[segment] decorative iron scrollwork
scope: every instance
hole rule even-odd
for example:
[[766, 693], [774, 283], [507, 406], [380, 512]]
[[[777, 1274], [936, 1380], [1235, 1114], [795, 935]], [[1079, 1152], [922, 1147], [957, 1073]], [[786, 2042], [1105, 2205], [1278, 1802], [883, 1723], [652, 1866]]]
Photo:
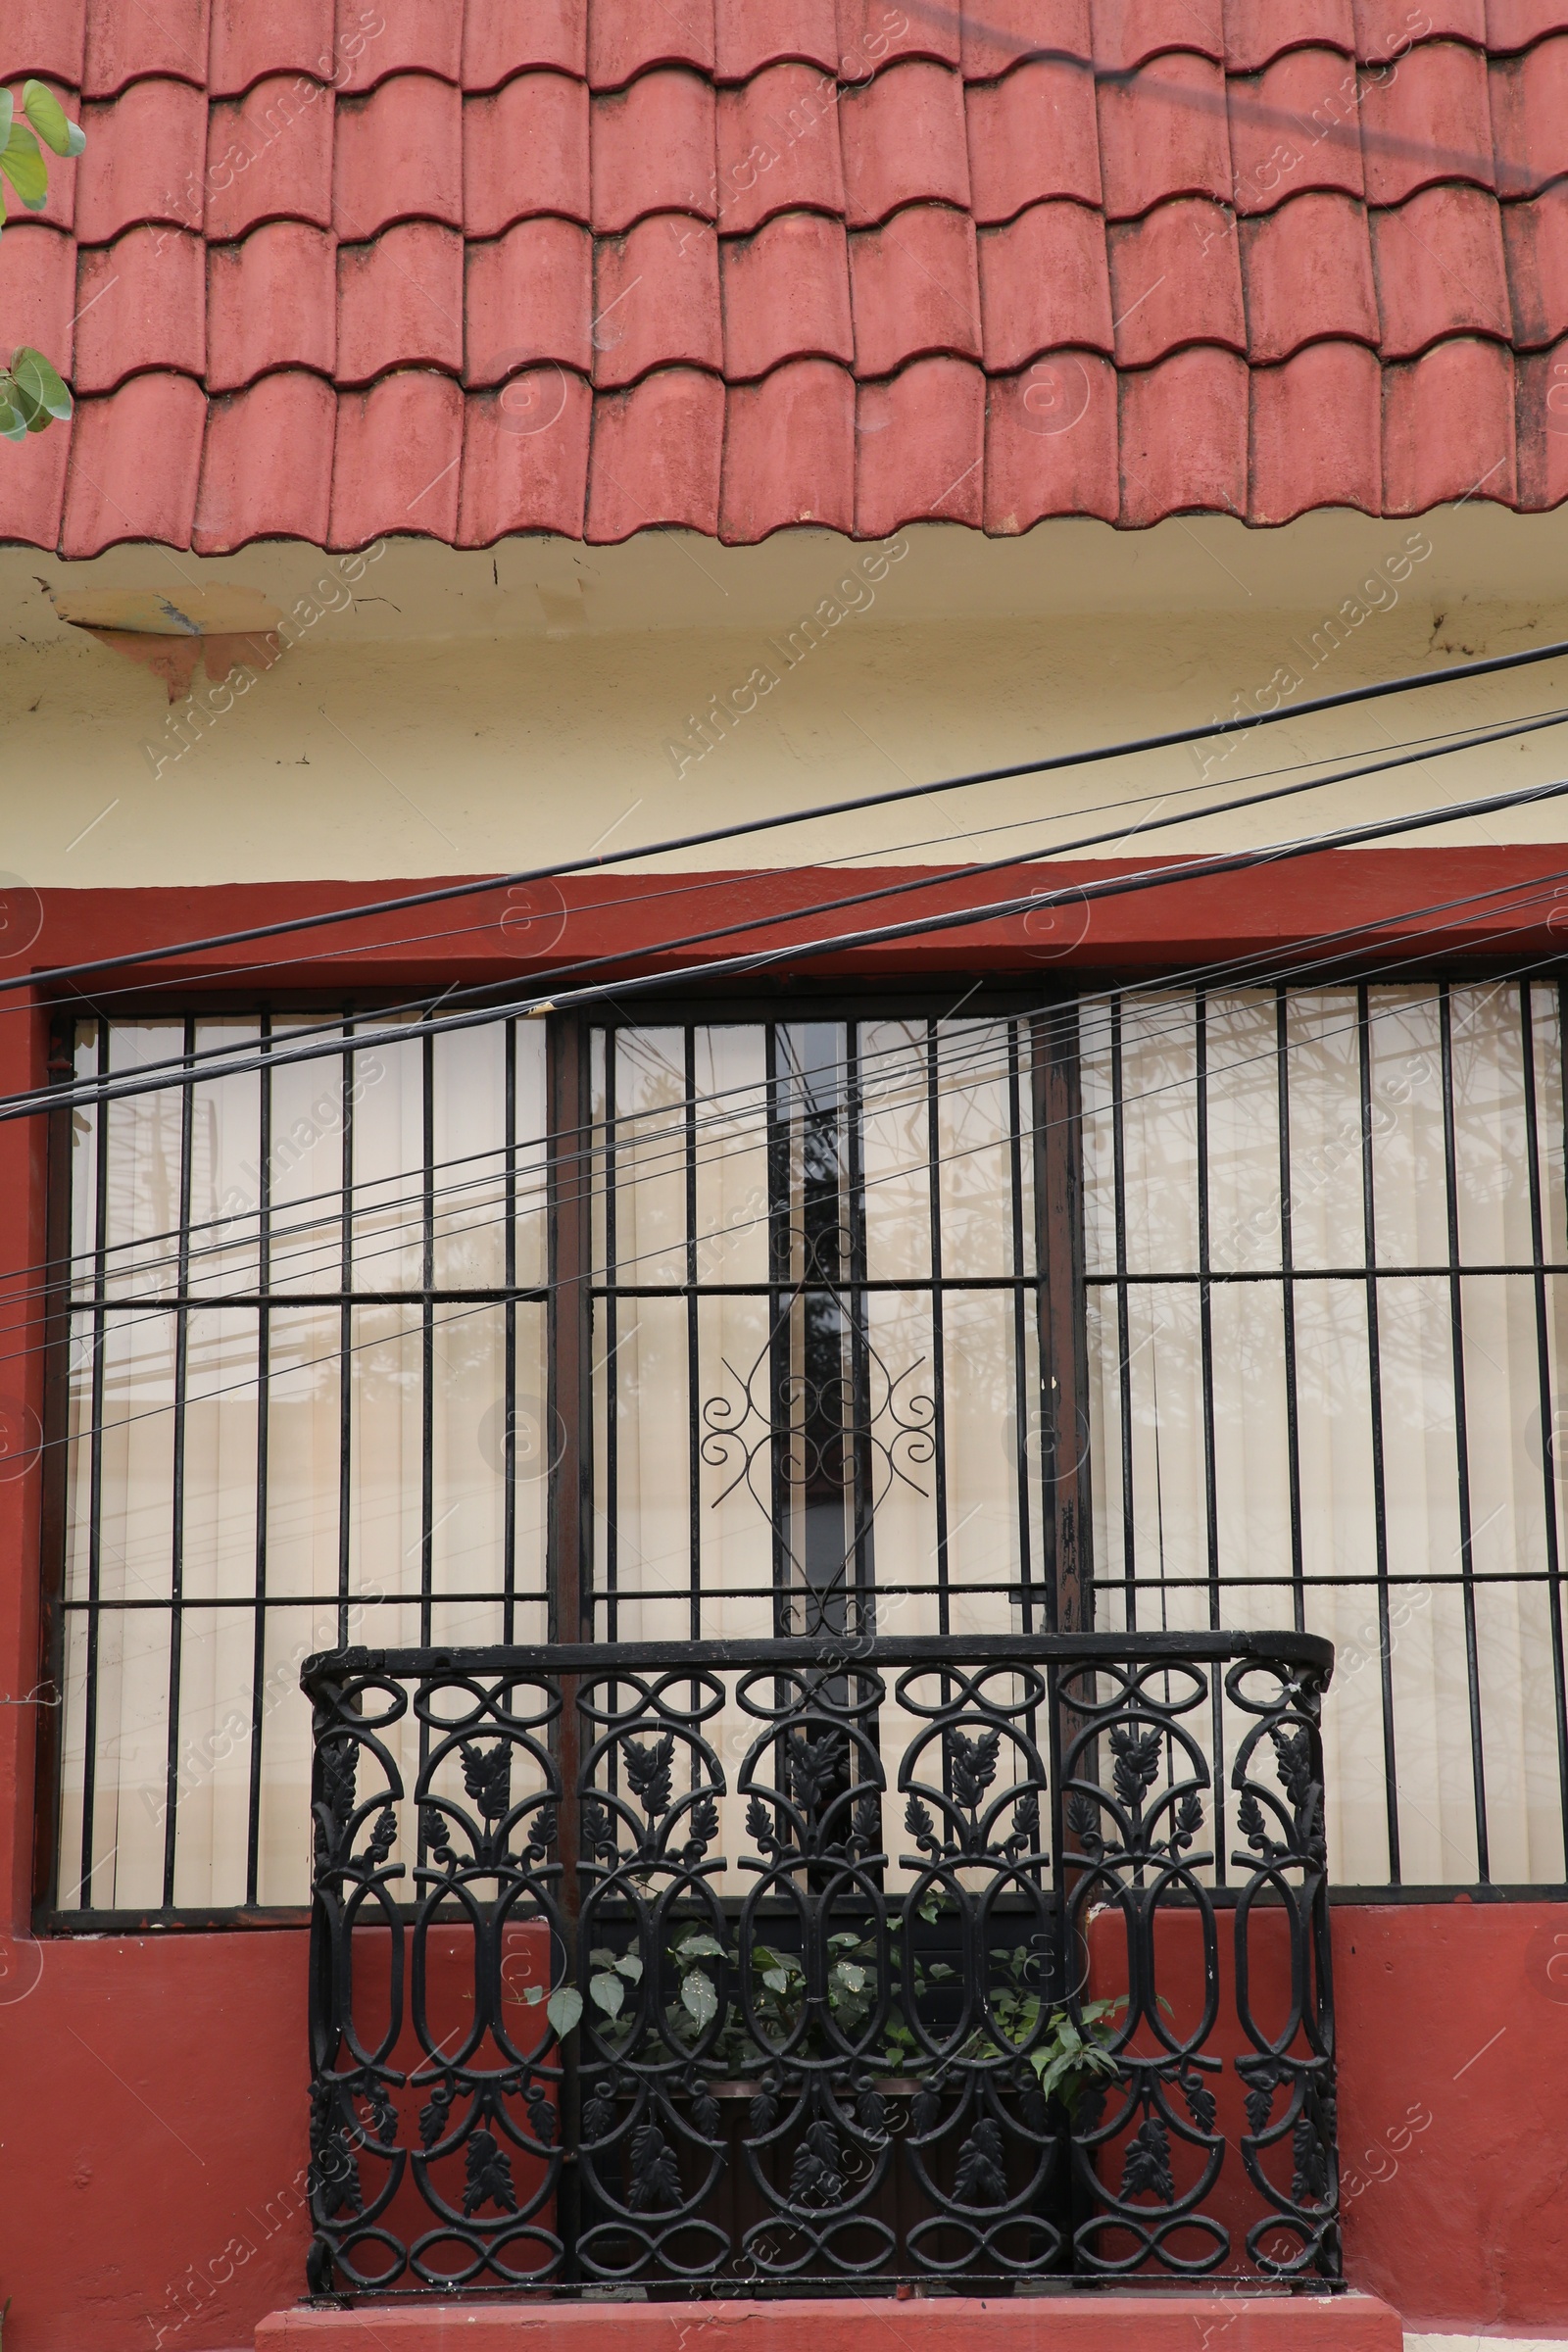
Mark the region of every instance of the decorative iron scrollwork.
[[[311, 2180], [314, 2290], [676, 2284], [718, 2292], [906, 2278], [998, 2283], [1036, 2276], [1324, 2279], [1338, 2275], [1337, 2172], [1319, 1708], [1329, 1653], [1306, 1637], [1181, 1636], [731, 1644], [538, 1651], [337, 1653], [307, 1668], [317, 1726]], [[1231, 1968], [1223, 1973], [1219, 1878], [1229, 1876]]]

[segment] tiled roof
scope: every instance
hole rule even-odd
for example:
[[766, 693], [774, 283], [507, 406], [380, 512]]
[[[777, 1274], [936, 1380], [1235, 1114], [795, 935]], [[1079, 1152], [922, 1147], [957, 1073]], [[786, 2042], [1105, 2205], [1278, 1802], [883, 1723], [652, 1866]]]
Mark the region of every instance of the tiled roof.
[[0, 534], [84, 557], [124, 538], [221, 551], [275, 533], [340, 546], [410, 530], [467, 546], [537, 528], [607, 542], [663, 523], [745, 542], [804, 520], [874, 537], [911, 518], [947, 517], [1006, 535], [1062, 513], [1141, 526], [1183, 509], [1274, 523], [1326, 504], [1400, 515], [1471, 494], [1536, 510], [1568, 498], [1568, 0], [11, 0], [0, 16], [0, 71], [44, 75], [81, 115], [85, 156], [52, 166], [49, 207], [0, 239], [0, 318], [72, 373], [76, 422], [0, 456]]

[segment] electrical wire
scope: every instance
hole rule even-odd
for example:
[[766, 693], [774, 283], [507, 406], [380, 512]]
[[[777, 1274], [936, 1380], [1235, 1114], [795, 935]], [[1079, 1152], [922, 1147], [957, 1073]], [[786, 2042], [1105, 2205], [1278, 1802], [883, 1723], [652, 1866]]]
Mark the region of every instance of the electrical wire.
[[[540, 1302], [554, 1291], [576, 1286], [585, 1279], [592, 1283], [599, 1274], [608, 1282], [611, 1270], [607, 1267], [565, 1278], [565, 1282], [527, 1287], [522, 1293], [498, 1291], [496, 1295], [465, 1305], [455, 1314], [434, 1318], [434, 1327], [466, 1319], [473, 1313], [492, 1312], [506, 1303], [508, 1297]], [[192, 1299], [177, 1301], [138, 1301], [134, 1299], [105, 1302], [110, 1313], [121, 1307], [138, 1308], [140, 1312], [159, 1311], [167, 1314], [183, 1308], [196, 1310], [230, 1305], [256, 1306], [262, 1302], [251, 1296], [238, 1300], [199, 1296]], [[406, 1311], [422, 1313], [428, 1294], [416, 1288], [402, 1293], [362, 1298], [357, 1303], [366, 1306], [402, 1306]], [[1495, 886], [1491, 890], [1427, 909], [1407, 910], [1407, 916], [1449, 910], [1502, 895], [1510, 886]], [[868, 1181], [862, 1190], [874, 1190], [879, 1184], [906, 1182], [912, 1174], [918, 1175], [929, 1164], [923, 1161], [919, 1166], [900, 1168]], [[1172, 986], [1168, 979], [1147, 984], [1144, 990], [1123, 988], [1105, 992], [1106, 998], [1119, 997], [1123, 1002], [1142, 993], [1166, 995]], [[956, 1151], [939, 1155], [941, 1164], [948, 1165], [979, 1152], [998, 1149], [998, 1139], [990, 1138], [966, 1151]], [[319, 1300], [311, 1295], [292, 1303], [302, 1311], [318, 1306], [324, 1311], [337, 1311], [340, 1301], [337, 1294], [329, 1294]], [[1123, 1098], [1123, 1109], [1143, 1099], [1185, 1087], [1188, 1081], [1179, 1077], [1163, 1085], [1145, 1090], [1143, 1095]], [[1257, 1055], [1243, 1055], [1233, 1063], [1222, 1064], [1225, 1072], [1245, 1067], [1251, 1061], [1271, 1061], [1276, 1058], [1277, 1049], [1272, 1045]], [[335, 1348], [326, 1356], [291, 1363], [287, 1368], [291, 1375], [320, 1362], [338, 1361], [345, 1350]], [[379, 1334], [365, 1342], [351, 1344], [348, 1353], [386, 1344], [389, 1335]], [[1034, 1140], [1050, 1122], [1032, 1124], [1018, 1130], [1018, 1141]], [[150, 1407], [146, 1413], [127, 1417], [134, 1420], [153, 1417], [175, 1408], [172, 1404]], [[1537, 878], [1536, 887], [1541, 893], [1540, 903], [1545, 903], [1544, 884], [1557, 882], [1558, 877], [1554, 874]], [[1356, 935], [1348, 931], [1342, 934], [1320, 934], [1320, 944], [1337, 944], [1340, 939]], [[748, 1292], [766, 1290], [769, 1294], [779, 1286], [769, 1282], [740, 1286]], [[1403, 1013], [1407, 1006], [1391, 1006], [1386, 1013], [1373, 1016], [1379, 1019], [1394, 1018]], [[1507, 985], [1516, 974], [1492, 975], [1492, 986]], [[229, 1384], [234, 1391], [256, 1387], [253, 1380]], [[639, 1260], [634, 1259], [617, 1259], [616, 1273]], [[661, 1291], [669, 1290], [678, 1295], [686, 1286], [658, 1285]], [[104, 1429], [117, 1429], [125, 1425], [123, 1419], [103, 1424]], [[609, 1286], [618, 1291], [630, 1287], [618, 1282]], [[90, 1311], [94, 1302], [82, 1302], [81, 1311]], [[203, 1392], [202, 1402], [213, 1395], [227, 1392]], [[668, 1254], [662, 1245], [659, 1250], [648, 1254]], [[72, 1435], [78, 1441], [84, 1433], [78, 1430]], [[24, 1355], [34, 1351], [30, 1348], [15, 1352]], [[639, 1167], [635, 1175], [640, 1180], [644, 1173]], [[996, 1075], [1004, 1074], [1002, 1065], [998, 1065]], [[1275, 974], [1276, 979], [1284, 979], [1289, 974]], [[279, 1303], [274, 1298], [270, 1298], [270, 1304]], [[1504, 912], [1515, 912], [1519, 908], [1507, 908]], [[1549, 894], [1554, 900], [1557, 895], [1554, 890]], [[1535, 904], [1534, 899], [1521, 904]]]
[[958, 790], [1054, 772], [1231, 735], [1427, 689], [1511, 671], [1568, 656], [1567, 640], [1428, 671], [1408, 674], [1256, 712], [1024, 761], [734, 822], [648, 844], [375, 901], [221, 933], [0, 978], [0, 995], [23, 989], [42, 990], [80, 977], [372, 917], [635, 862]]
[[[432, 1175], [478, 1160], [497, 1160], [510, 1153], [513, 1161], [512, 1180], [536, 1181], [545, 1173], [541, 1167], [531, 1179], [527, 1160], [545, 1152], [550, 1140], [544, 1133], [488, 1146], [480, 1152], [432, 1162], [428, 1173]], [[708, 1091], [662, 1106], [679, 1124], [668, 1131], [683, 1151], [692, 1112], [720, 1106], [716, 1124], [723, 1124], [732, 1115], [721, 1108], [731, 1100], [755, 1095], [758, 1081], [746, 1081], [734, 1087]], [[400, 1180], [396, 1174], [382, 1174], [355, 1179], [348, 1187], [334, 1186], [297, 1198], [282, 1205], [285, 1215], [301, 1216], [317, 1202], [332, 1204], [331, 1216], [341, 1217], [347, 1197], [368, 1193]], [[1263, 951], [1217, 965], [1209, 961], [1190, 967], [1192, 976], [1202, 975], [1211, 984], [1229, 974], [1262, 964], [1278, 974], [1282, 970], [1273, 952]], [[226, 1237], [212, 1245], [188, 1247], [187, 1256], [199, 1257], [208, 1253], [220, 1254], [241, 1246], [232, 1240], [229, 1230], [239, 1215], [257, 1212], [238, 1212], [187, 1225], [183, 1230], [187, 1241], [212, 1227], [221, 1230]], [[1420, 909], [1408, 910], [1388, 920], [1424, 919], [1428, 914], [1450, 911], [1504, 896], [1527, 885], [1507, 883]], [[897, 1064], [908, 1049], [898, 1043], [879, 1054], [860, 1054], [861, 1102], [867, 1101], [876, 1082], [876, 1064], [885, 1058]], [[503, 1168], [492, 1175], [474, 1176], [460, 1184], [435, 1185], [431, 1201], [449, 1200], [456, 1194], [476, 1188], [491, 1191], [508, 1180]], [[350, 1213], [381, 1223], [389, 1210], [414, 1204], [412, 1197], [365, 1201]], [[144, 1250], [162, 1239], [177, 1243], [179, 1228], [138, 1237], [124, 1243], [107, 1245], [109, 1254], [119, 1250]], [[325, 1219], [306, 1217], [301, 1225], [269, 1228], [275, 1240], [288, 1240], [295, 1232], [315, 1232]], [[964, 1063], [949, 1046], [943, 1067], [959, 1084], [973, 1083], [964, 1076]], [[1302, 942], [1302, 946], [1366, 936], [1365, 923], [1335, 933], [1318, 934], [1318, 942]], [[333, 1032], [345, 1054], [372, 1049], [341, 1027]], [[557, 1152], [554, 1159], [558, 1177], [568, 1171], [571, 1160], [585, 1154]], [[1168, 993], [1186, 974], [1165, 974], [1151, 985]], [[636, 1147], [646, 1165], [646, 1146], [650, 1139], [646, 1128], [640, 1132]], [[1080, 991], [1075, 1002], [1084, 1008], [1096, 1002], [1092, 996]], [[76, 1255], [97, 1261], [105, 1252], [85, 1249]], [[257, 1065], [259, 1071], [270, 1071], [273, 1063], [264, 1053]], [[416, 1200], [421, 1224], [425, 1198], [422, 1188]], [[1309, 967], [1304, 963], [1283, 967], [1284, 974]], [[44, 1266], [17, 1270], [27, 1275], [48, 1270]], [[48, 1261], [49, 1265], [74, 1262], [69, 1254], [64, 1261]], [[627, 1113], [623, 1115], [645, 1119], [649, 1113]], [[1119, 988], [1104, 995], [1127, 993]], [[1553, 881], [1559, 878], [1553, 874], [1544, 878]], [[952, 1020], [956, 1012], [943, 1016]]]
[[[408, 1342], [420, 1339], [424, 1330], [441, 1331], [470, 1320], [475, 1315], [500, 1312], [506, 1305], [506, 1296], [459, 1305], [452, 1313], [437, 1314], [432, 1311], [426, 1323], [425, 1308], [429, 1302], [427, 1294], [413, 1292], [400, 1298], [385, 1298], [363, 1302], [382, 1307], [403, 1305], [411, 1317], [417, 1314], [419, 1321], [401, 1333], [377, 1333], [367, 1339], [338, 1345], [319, 1356], [291, 1360], [285, 1368], [289, 1377], [326, 1365], [341, 1365], [349, 1358], [401, 1341]], [[57, 1446], [67, 1446], [162, 1417], [178, 1409], [172, 1398], [169, 1403], [150, 1406], [141, 1412], [123, 1415], [118, 1419], [77, 1429], [58, 1438], [40, 1442], [39, 1453]], [[254, 1376], [227, 1383], [219, 1388], [204, 1388], [196, 1398], [186, 1397], [183, 1402], [187, 1411], [192, 1401], [206, 1406], [220, 1396], [243, 1394], [259, 1389], [260, 1371]], [[997, 1149], [996, 1138], [968, 1150], [944, 1155], [942, 1164], [947, 1165], [979, 1152]], [[907, 1182], [910, 1174], [921, 1172], [917, 1169], [896, 1169], [861, 1190], [874, 1189], [874, 1183]], [[1018, 1130], [1018, 1141], [1035, 1140], [1052, 1122], [1032, 1123]], [[1277, 1049], [1272, 1046], [1255, 1056], [1245, 1056], [1232, 1067], [1244, 1067], [1249, 1060], [1271, 1061], [1277, 1059]], [[746, 1286], [747, 1292], [771, 1297], [780, 1286], [768, 1281]], [[584, 1278], [575, 1274], [563, 1282], [546, 1286], [551, 1293], [578, 1287]], [[1186, 1086], [1190, 1081], [1174, 1080], [1166, 1087], [1148, 1090], [1152, 1095]], [[338, 1312], [340, 1302], [330, 1295], [322, 1303], [325, 1311]], [[684, 1295], [685, 1285], [661, 1286], [674, 1296]], [[224, 1302], [198, 1300], [190, 1303], [197, 1308]], [[400, 1596], [399, 1600], [431, 1597], [420, 1592]], [[1391, 1018], [1406, 1008], [1400, 1006], [1380, 1017]], [[177, 1309], [172, 1305], [165, 1312], [189, 1311], [189, 1308]], [[1019, 1278], [1026, 1283], [1037, 1280], [1037, 1276]], [[1506, 982], [1499, 976], [1493, 985], [1502, 985]], [[158, 1605], [171, 1605], [166, 1597]], [[618, 1291], [624, 1286], [618, 1285], [608, 1286]], [[791, 1292], [798, 1286], [783, 1286]], [[1352, 1025], [1346, 1024], [1347, 1035]], [[912, 1288], [924, 1287], [916, 1282]]]
[[[1568, 778], [1545, 783], [1324, 832], [1250, 851], [1217, 855], [1051, 891], [1035, 892], [966, 907], [665, 970], [637, 973], [616, 980], [406, 1023], [397, 1032], [370, 1032], [356, 1040], [357, 1048], [380, 1049], [518, 1017], [535, 1017], [690, 983], [710, 986], [713, 980], [872, 946], [887, 945], [1063, 906], [1083, 905], [1239, 872], [1535, 805], [1568, 795]], [[193, 1083], [189, 1056], [174, 1077], [105, 1079], [90, 1086], [63, 1084], [0, 1099], [0, 1123]], [[227, 1060], [200, 1074], [209, 1080], [243, 1074], [266, 1065], [274, 1070], [343, 1054], [341, 1036], [270, 1055]], [[809, 908], [794, 919], [808, 919]]]
[[[984, 860], [967, 861], [937, 874], [925, 872], [801, 907], [784, 908], [631, 949], [620, 949], [560, 965], [547, 975], [531, 974], [524, 985], [529, 996], [556, 989], [564, 977], [669, 955], [856, 907], [937, 889], [1047, 859], [1058, 859], [1128, 839], [1128, 827]], [[1143, 835], [1252, 809], [1276, 802], [1556, 727], [1568, 721], [1568, 708], [1516, 720], [1472, 735], [1421, 740], [1421, 748], [1399, 747], [1387, 757], [1205, 807], [1149, 818], [1131, 830]], [[202, 1077], [202, 1063], [221, 1059], [233, 1048], [220, 1045], [142, 1066], [143, 1077], [158, 1069], [177, 1073], [176, 1084]], [[439, 1005], [455, 1005], [480, 998], [497, 1006], [497, 984], [490, 980], [443, 990]], [[296, 1028], [290, 1043], [299, 1044], [312, 1035], [339, 1037], [339, 1020]], [[427, 996], [396, 1006], [379, 1008], [374, 1017], [384, 1020], [396, 1013], [428, 1005]], [[504, 1012], [514, 1001], [503, 996], [498, 1004]]]

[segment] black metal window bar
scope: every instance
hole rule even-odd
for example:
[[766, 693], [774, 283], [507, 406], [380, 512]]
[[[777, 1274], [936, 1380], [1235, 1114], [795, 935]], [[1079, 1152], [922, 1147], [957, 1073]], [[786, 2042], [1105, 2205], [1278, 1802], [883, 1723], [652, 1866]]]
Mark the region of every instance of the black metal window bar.
[[1095, 1625], [1145, 1629], [1295, 1624], [1333, 1640], [1339, 1663], [1329, 1714], [1330, 1848], [1336, 1885], [1420, 1895], [1459, 1886], [1562, 1894], [1568, 1792], [1561, 1575], [1566, 1523], [1563, 1386], [1568, 1344], [1568, 1215], [1564, 1180], [1564, 1001], [1557, 981], [1438, 980], [1399, 985], [1112, 996], [1090, 1003], [1081, 1021], [1088, 1330], [1096, 1512]]
[[[519, 1022], [367, 1054], [345, 1016], [340, 1060], [167, 1091], [58, 1124], [49, 1256], [73, 1272], [58, 1298], [47, 1448], [48, 1662], [66, 1704], [42, 1712], [39, 1912], [63, 1925], [197, 1922], [304, 1911], [310, 1740], [295, 1691], [300, 1659], [323, 1646], [973, 1636], [1293, 1624], [1336, 1641], [1328, 1834], [1339, 1888], [1561, 1887], [1568, 1780], [1562, 1642], [1563, 1017], [1556, 984], [1430, 983], [1234, 994], [1007, 995], [662, 1006], [633, 1020]], [[80, 1075], [251, 1036], [266, 1056], [296, 1016], [71, 1023], [61, 1036]], [[715, 1737], [732, 1770], [749, 1735], [735, 1708]], [[1210, 1769], [1223, 1782], [1230, 1750], [1211, 1699]]]
[[[331, 1652], [304, 1671], [315, 1719], [310, 2288], [319, 2297], [466, 2291], [798, 2292], [915, 2281], [929, 2292], [1200, 2279], [1333, 2284], [1340, 2272], [1320, 1712], [1332, 1652], [1313, 1637], [1143, 1634]], [[1226, 1782], [1212, 1776], [1207, 1723], [1218, 1708], [1231, 1732]], [[1234, 1906], [1215, 1907], [1211, 1860], [1228, 1846]], [[732, 1768], [712, 1733], [738, 1716], [749, 1738]]]

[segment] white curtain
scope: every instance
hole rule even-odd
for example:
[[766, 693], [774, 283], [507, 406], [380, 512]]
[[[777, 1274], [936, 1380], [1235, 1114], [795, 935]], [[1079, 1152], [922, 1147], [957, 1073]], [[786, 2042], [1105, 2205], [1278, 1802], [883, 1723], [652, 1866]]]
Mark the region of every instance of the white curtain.
[[1530, 1159], [1534, 1148], [1544, 1264], [1564, 1265], [1562, 1046], [1553, 989], [1476, 985], [1442, 993], [1432, 985], [1369, 989], [1363, 1025], [1355, 990], [1276, 995], [1142, 995], [1086, 1009], [1082, 1026], [1097, 1561], [1102, 1622], [1171, 1628], [1303, 1626], [1336, 1642], [1339, 1659], [1326, 1712], [1331, 1871], [1343, 1883], [1466, 1884], [1486, 1870], [1496, 1883], [1548, 1883], [1564, 1875], [1550, 1564], [1563, 1559], [1566, 1450], [1551, 1442], [1568, 1307], [1563, 1274], [1543, 1274], [1539, 1332]]
[[[181, 1089], [136, 1097], [79, 1117], [75, 1137], [66, 1712], [59, 1898], [64, 1906], [141, 1910], [163, 1904], [172, 1844], [172, 1901], [185, 1908], [300, 1903], [308, 1896], [309, 1710], [297, 1684], [302, 1659], [344, 1639], [371, 1645], [500, 1640], [505, 1629], [507, 1308], [474, 1297], [507, 1281], [536, 1287], [544, 1275], [543, 1034], [538, 1024], [497, 1026], [406, 1044], [194, 1085], [186, 1134]], [[542, 1301], [513, 1307], [514, 1638], [542, 1640], [547, 1436]], [[180, 1026], [117, 1022], [106, 1033], [113, 1071], [180, 1056], [188, 1043]], [[198, 1020], [192, 1050], [256, 1045], [257, 1027]], [[506, 1113], [511, 1054], [514, 1216], [508, 1218]], [[77, 1074], [99, 1068], [99, 1031], [81, 1025]], [[418, 1298], [427, 1257], [437, 1297], [426, 1315]], [[391, 1293], [389, 1302], [343, 1304], [348, 1291]], [[249, 1845], [253, 1777], [258, 1795], [255, 1872]], [[400, 1745], [406, 1777], [417, 1758], [412, 1734]], [[285, 1051], [293, 1024], [276, 1023], [272, 1050]]]

